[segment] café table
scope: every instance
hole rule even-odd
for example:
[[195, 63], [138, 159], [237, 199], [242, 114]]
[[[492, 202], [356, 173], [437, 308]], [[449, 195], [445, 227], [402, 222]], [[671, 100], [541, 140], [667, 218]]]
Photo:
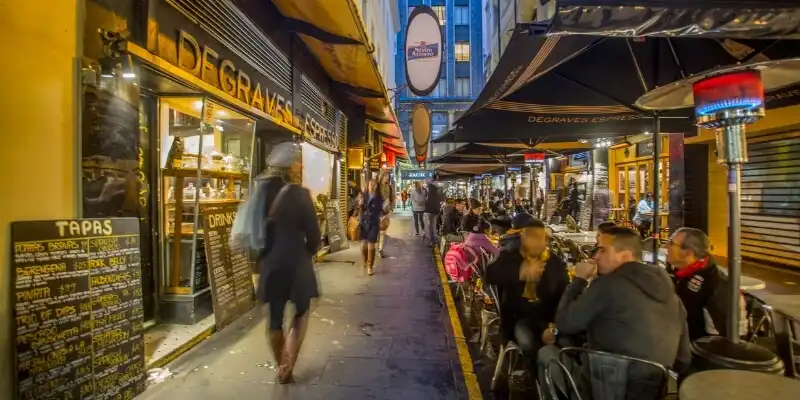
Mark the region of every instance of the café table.
[[679, 399], [684, 400], [744, 400], [759, 399], [782, 400], [797, 400], [800, 396], [800, 381], [778, 375], [740, 370], [712, 370], [699, 372], [689, 376], [682, 384], [679, 391]]

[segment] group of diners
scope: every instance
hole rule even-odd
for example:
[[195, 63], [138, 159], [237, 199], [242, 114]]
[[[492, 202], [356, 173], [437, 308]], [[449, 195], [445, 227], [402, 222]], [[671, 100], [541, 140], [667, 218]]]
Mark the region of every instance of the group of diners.
[[[562, 347], [580, 347], [657, 363], [676, 374], [679, 382], [692, 372], [690, 342], [701, 337], [726, 334], [726, 323], [730, 297], [725, 275], [711, 257], [709, 237], [703, 232], [692, 228], [679, 228], [666, 243], [667, 268], [642, 262], [643, 242], [639, 232], [607, 222], [597, 226], [597, 242], [591, 257], [572, 266], [551, 246], [552, 232], [546, 224], [526, 212], [514, 214], [508, 229], [503, 232], [494, 256], [485, 268], [484, 286], [495, 287], [499, 303], [501, 336], [504, 341], [513, 341], [522, 351], [524, 364], [534, 375], [540, 388], [547, 382], [566, 398], [572, 397], [561, 370], [549, 368], [550, 380], [546, 379], [545, 372], [553, 359], [558, 359]], [[642, 400], [663, 398], [666, 394], [663, 378], [655, 370], [631, 366], [625, 398]], [[479, 228], [470, 234], [485, 234], [489, 225], [497, 227], [497, 221], [487, 222], [479, 203], [469, 200], [471, 212], [465, 211], [461, 202], [454, 202], [451, 216], [442, 212], [443, 233], [458, 241], [448, 225], [458, 212], [464, 215], [460, 221], [479, 220]], [[562, 365], [566, 367], [584, 399], [591, 398], [588, 362], [580, 357], [565, 359], [561, 356]], [[475, 225], [462, 223], [460, 230]]]

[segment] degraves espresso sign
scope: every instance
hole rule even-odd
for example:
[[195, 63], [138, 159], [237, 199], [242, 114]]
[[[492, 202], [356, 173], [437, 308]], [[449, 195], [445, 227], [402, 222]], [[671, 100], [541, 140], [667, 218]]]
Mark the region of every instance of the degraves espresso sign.
[[220, 44], [216, 49], [196, 38], [202, 33], [193, 34], [181, 29], [175, 29], [174, 39], [162, 34], [158, 39], [157, 55], [185, 71], [236, 99], [240, 107], [246, 110], [252, 108], [267, 115], [277, 122], [294, 127], [315, 142], [333, 150], [337, 149], [338, 139], [332, 127], [320, 122], [316, 117], [307, 111], [296, 112], [292, 100], [292, 93], [262, 75]]

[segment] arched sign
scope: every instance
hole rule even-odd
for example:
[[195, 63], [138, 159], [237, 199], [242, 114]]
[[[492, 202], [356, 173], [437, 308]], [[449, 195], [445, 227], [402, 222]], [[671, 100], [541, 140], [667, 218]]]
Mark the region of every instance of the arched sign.
[[417, 103], [413, 106], [411, 114], [412, 132], [412, 139], [417, 161], [421, 162], [425, 161], [431, 136], [432, 123], [431, 118], [431, 113], [426, 105]]
[[405, 43], [405, 66], [407, 83], [410, 90], [418, 96], [426, 96], [434, 90], [439, 82], [442, 65], [442, 32], [438, 18], [433, 10], [427, 6], [417, 6], [411, 12], [406, 30]]

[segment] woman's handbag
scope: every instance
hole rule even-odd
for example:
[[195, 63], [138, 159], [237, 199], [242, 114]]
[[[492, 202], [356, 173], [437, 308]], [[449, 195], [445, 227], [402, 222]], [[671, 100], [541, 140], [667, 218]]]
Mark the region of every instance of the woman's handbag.
[[384, 231], [388, 229], [390, 221], [388, 213], [387, 215], [381, 216], [379, 222], [379, 227], [380, 231]]
[[349, 240], [356, 241], [360, 241], [360, 219], [354, 215], [349, 218], [347, 232]]

